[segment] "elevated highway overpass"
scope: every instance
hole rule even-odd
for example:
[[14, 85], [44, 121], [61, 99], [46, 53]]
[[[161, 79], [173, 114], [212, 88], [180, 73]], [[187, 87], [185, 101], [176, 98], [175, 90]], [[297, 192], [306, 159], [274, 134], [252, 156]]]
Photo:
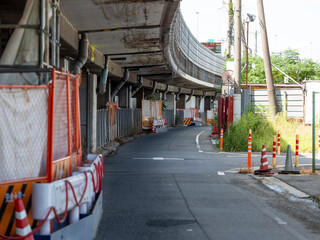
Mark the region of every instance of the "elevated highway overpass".
[[[191, 33], [186, 24], [179, 9], [179, 0], [25, 0], [0, 0], [0, 113], [0, 142], [5, 143], [0, 145], [0, 201], [1, 205], [0, 224], [0, 239], [4, 236], [14, 236], [16, 228], [13, 222], [15, 198], [22, 198], [32, 230], [36, 228], [38, 220], [43, 220], [40, 231], [44, 235], [50, 234], [54, 228], [51, 224], [46, 209], [47, 218], [31, 213], [35, 207], [40, 205], [30, 201], [36, 199], [46, 204], [53, 210], [52, 198], [41, 199], [49, 194], [40, 194], [34, 198], [33, 182], [63, 184], [66, 189], [54, 187], [67, 193], [67, 180], [73, 179], [74, 183], [88, 195], [83, 204], [77, 203], [71, 208], [63, 207], [65, 214], [73, 217], [68, 227], [74, 227], [78, 230], [64, 232], [76, 233], [83, 238], [92, 239], [81, 234], [93, 234], [88, 228], [96, 229], [101, 212], [102, 188], [98, 185], [103, 174], [103, 156], [82, 154], [103, 152], [117, 141], [121, 142], [121, 138], [132, 135], [142, 130], [144, 122], [155, 124], [161, 130], [169, 126], [184, 125], [185, 111], [197, 121], [202, 121], [195, 113], [203, 113], [212, 107], [212, 102], [220, 85], [224, 58], [211, 52], [199, 43]], [[86, 228], [78, 227], [79, 209], [83, 214], [92, 209], [92, 201], [96, 202], [94, 209], [84, 220], [89, 224]], [[83, 162], [87, 167], [89, 161], [91, 176], [79, 174]], [[62, 198], [56, 201], [57, 205], [69, 206], [64, 201], [69, 195], [57, 193]], [[162, 100], [164, 101], [146, 101], [146, 99]], [[87, 183], [91, 186], [86, 193]], [[149, 106], [143, 107], [146, 102]]]
[[[100, 109], [104, 109], [108, 102], [117, 102], [120, 108], [141, 108], [141, 100], [146, 98], [161, 99], [165, 100], [175, 116], [176, 109], [193, 108], [198, 108], [202, 111], [210, 109], [218, 88], [222, 82], [221, 78], [225, 61], [223, 56], [214, 53], [205, 47], [193, 36], [185, 22], [179, 7], [180, 0], [146, 0], [140, 1], [122, 0], [4, 0], [0, 4], [1, 35], [0, 42], [0, 84], [39, 84], [50, 80], [50, 77], [40, 79], [41, 75], [28, 75], [21, 72], [50, 68], [54, 67], [61, 70], [79, 74], [81, 69], [80, 99], [82, 130], [87, 136], [96, 131], [93, 123], [99, 120], [95, 112]], [[30, 81], [31, 78], [39, 78], [38, 81]], [[16, 75], [9, 75], [14, 71]]]

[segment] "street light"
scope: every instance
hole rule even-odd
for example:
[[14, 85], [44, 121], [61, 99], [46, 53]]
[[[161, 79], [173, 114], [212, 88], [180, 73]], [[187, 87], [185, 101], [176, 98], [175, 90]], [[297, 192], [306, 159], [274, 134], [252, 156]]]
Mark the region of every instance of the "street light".
[[249, 23], [255, 21], [256, 17], [257, 16], [247, 13], [247, 20], [244, 22], [247, 23], [247, 41], [246, 46], [247, 44], [246, 49], [247, 51], [246, 52], [247, 56], [246, 61], [246, 88], [248, 84], [248, 68], [249, 62], [248, 57], [249, 41]]

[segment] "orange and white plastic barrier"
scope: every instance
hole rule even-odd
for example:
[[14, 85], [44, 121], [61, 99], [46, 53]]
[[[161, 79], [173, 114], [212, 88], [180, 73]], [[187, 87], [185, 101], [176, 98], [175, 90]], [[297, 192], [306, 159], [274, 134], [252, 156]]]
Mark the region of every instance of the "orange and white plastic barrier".
[[299, 135], [296, 135], [296, 146], [295, 161], [295, 167], [298, 167], [299, 157]]
[[248, 167], [250, 170], [252, 163], [252, 140], [251, 129], [249, 129], [249, 133], [248, 144]]
[[272, 164], [272, 168], [275, 169], [276, 165], [276, 136], [273, 136], [273, 153]]
[[278, 155], [280, 155], [280, 139], [281, 141], [280, 134], [280, 130], [278, 130]]
[[15, 203], [15, 207], [16, 231], [16, 236], [19, 237], [25, 237], [24, 240], [34, 240], [33, 234], [31, 232], [31, 228], [28, 219], [25, 209], [22, 199], [16, 199]]
[[223, 133], [223, 128], [221, 129], [220, 138], [220, 152], [224, 151], [223, 150], [223, 135], [224, 131]]

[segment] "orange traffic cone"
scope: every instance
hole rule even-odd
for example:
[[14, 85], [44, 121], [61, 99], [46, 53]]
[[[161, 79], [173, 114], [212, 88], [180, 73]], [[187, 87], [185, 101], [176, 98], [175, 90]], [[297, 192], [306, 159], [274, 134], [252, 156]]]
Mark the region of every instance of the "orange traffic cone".
[[261, 157], [261, 161], [260, 170], [256, 170], [254, 173], [254, 174], [259, 175], [272, 175], [271, 169], [268, 168], [268, 161], [266, 152], [266, 148], [264, 144], [263, 144], [262, 148]]
[[[15, 204], [15, 210], [16, 228], [16, 236], [19, 237], [23, 237], [28, 235], [31, 231], [31, 228], [28, 219], [23, 203], [22, 199], [16, 199]], [[33, 235], [31, 235], [22, 239], [26, 240], [34, 240], [34, 239]]]

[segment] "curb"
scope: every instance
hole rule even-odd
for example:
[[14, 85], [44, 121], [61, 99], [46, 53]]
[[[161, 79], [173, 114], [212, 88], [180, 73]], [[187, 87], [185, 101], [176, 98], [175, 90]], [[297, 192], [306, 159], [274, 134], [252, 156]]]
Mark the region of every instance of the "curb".
[[290, 194], [298, 198], [310, 198], [310, 195], [307, 194], [289, 185], [283, 181], [280, 180], [275, 177], [253, 177], [259, 180], [261, 179], [261, 182], [270, 189], [272, 189], [272, 186], [276, 186], [275, 185], [283, 189]]

